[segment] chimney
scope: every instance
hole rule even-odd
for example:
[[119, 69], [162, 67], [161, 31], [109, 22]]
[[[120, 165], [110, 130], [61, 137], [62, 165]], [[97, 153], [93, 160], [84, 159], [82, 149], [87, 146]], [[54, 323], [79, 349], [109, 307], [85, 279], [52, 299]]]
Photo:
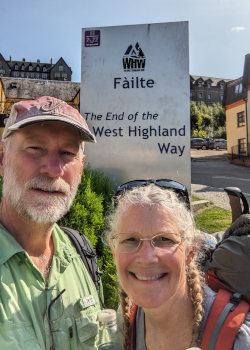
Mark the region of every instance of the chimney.
[[40, 63], [40, 59], [37, 59], [37, 63]]
[[23, 58], [22, 61], [25, 62], [25, 58]]
[[50, 60], [50, 64], [52, 64], [52, 57]]
[[12, 58], [11, 55], [9, 60], [11, 63], [12, 59]]

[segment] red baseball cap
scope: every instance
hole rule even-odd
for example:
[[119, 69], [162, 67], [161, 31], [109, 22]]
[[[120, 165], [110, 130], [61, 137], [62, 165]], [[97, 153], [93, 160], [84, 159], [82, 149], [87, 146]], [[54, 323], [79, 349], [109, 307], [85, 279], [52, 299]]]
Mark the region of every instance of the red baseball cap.
[[59, 99], [52, 97], [48, 96], [44, 96], [34, 100], [29, 100], [18, 102], [13, 105], [2, 136], [2, 140], [6, 139], [12, 132], [32, 124], [43, 122], [54, 121], [58, 121], [66, 123], [75, 127], [79, 130], [82, 137], [83, 141], [90, 142], [96, 142], [95, 136], [91, 133], [85, 120], [77, 110], [65, 102]]

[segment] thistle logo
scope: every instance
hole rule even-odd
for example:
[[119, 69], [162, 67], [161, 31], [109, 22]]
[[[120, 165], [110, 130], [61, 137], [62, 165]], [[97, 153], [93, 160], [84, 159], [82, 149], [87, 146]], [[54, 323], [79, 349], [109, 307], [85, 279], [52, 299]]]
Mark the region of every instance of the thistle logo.
[[135, 46], [133, 48], [133, 45], [129, 45], [123, 57], [123, 67], [125, 72], [132, 71], [144, 71], [146, 61], [145, 56], [138, 42], [137, 42]]

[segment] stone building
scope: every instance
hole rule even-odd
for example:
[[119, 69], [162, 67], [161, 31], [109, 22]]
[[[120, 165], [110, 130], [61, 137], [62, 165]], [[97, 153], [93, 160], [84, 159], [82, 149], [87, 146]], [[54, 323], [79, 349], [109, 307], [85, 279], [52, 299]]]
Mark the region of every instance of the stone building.
[[197, 102], [203, 102], [207, 105], [211, 105], [214, 103], [218, 103], [223, 104], [225, 87], [226, 83], [230, 81], [229, 79], [215, 78], [208, 77], [204, 76], [200, 76], [190, 75], [190, 100]]
[[66, 81], [71, 81], [72, 74], [72, 70], [66, 63], [62, 57], [54, 64], [52, 64], [52, 58], [49, 63], [42, 63], [39, 59], [35, 62], [26, 61], [25, 57], [20, 61], [12, 60], [11, 56], [7, 61], [0, 52], [0, 77], [26, 78], [31, 79], [53, 80]]
[[0, 137], [1, 135], [5, 121], [9, 114], [13, 103], [24, 100], [33, 99], [43, 96], [52, 96], [63, 100], [79, 110], [80, 110], [80, 83], [73, 82], [49, 80], [27, 79], [20, 78], [0, 77]]

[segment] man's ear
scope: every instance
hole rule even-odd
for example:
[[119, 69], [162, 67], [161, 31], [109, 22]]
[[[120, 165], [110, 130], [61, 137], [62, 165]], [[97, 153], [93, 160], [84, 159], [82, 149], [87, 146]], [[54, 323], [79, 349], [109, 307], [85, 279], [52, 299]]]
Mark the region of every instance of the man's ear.
[[3, 176], [3, 166], [4, 150], [4, 146], [2, 142], [0, 142], [0, 175]]
[[86, 155], [84, 154], [82, 158], [82, 167], [83, 169], [84, 165], [86, 159]]

